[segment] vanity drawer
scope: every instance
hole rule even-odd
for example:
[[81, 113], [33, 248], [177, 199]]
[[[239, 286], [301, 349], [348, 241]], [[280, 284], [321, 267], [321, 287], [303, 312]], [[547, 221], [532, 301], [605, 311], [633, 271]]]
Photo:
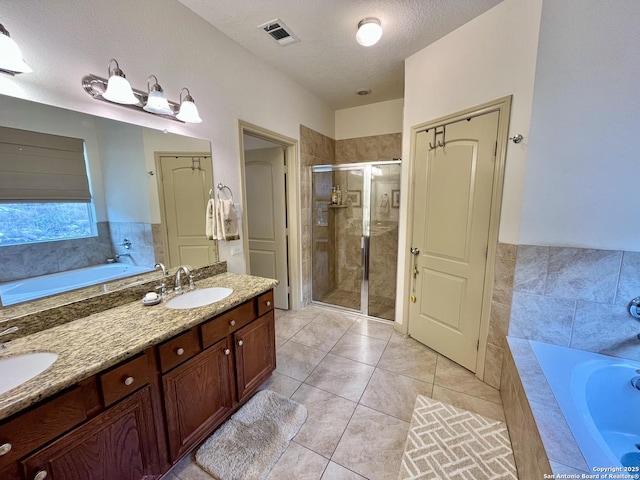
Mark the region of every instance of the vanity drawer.
[[162, 373], [165, 373], [171, 369], [194, 356], [201, 351], [198, 332], [198, 328], [194, 328], [160, 345], [159, 350], [160, 360]]
[[8, 450], [5, 454], [0, 454], [0, 470], [12, 462], [71, 429], [87, 419], [81, 388], [76, 387], [63, 394], [11, 419], [7, 423], [0, 425], [0, 452]]
[[206, 348], [257, 318], [255, 310], [254, 301], [250, 300], [204, 324], [201, 327], [202, 332], [203, 348]]
[[116, 367], [112, 370], [99, 376], [103, 394], [104, 404], [107, 407], [129, 394], [149, 383], [149, 373], [147, 355], [146, 353]]
[[264, 293], [257, 297], [258, 313], [258, 317], [259, 317], [274, 309], [274, 297], [273, 290]]

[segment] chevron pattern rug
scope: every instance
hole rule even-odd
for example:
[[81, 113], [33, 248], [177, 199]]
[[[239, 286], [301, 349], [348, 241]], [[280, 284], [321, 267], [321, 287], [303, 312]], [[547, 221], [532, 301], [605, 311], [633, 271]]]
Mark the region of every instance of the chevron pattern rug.
[[398, 479], [402, 480], [417, 479], [440, 480], [518, 480], [510, 442], [506, 425], [501, 422], [488, 419], [480, 415], [419, 395], [414, 409]]

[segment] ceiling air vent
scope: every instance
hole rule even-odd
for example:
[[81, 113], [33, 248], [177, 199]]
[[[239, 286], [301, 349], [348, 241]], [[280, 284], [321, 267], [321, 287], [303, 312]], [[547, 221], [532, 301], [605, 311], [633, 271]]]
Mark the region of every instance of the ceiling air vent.
[[275, 19], [257, 27], [263, 30], [281, 46], [285, 46], [290, 44], [299, 42], [301, 40], [279, 19]]

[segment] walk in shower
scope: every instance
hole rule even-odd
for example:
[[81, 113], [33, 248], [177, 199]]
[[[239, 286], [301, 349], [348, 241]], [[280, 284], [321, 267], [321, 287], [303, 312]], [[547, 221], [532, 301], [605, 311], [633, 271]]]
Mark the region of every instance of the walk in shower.
[[[390, 320], [395, 319], [395, 309], [400, 191], [400, 160], [364, 163], [315, 166], [312, 170], [312, 239], [312, 300], [316, 302], [354, 310], [369, 316]], [[331, 193], [334, 187], [340, 189], [341, 195], [337, 202]]]

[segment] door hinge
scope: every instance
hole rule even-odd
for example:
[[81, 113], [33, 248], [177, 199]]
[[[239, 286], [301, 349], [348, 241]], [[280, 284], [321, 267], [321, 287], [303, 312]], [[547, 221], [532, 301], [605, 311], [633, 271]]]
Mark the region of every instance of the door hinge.
[[476, 348], [477, 352], [479, 349], [479, 347], [480, 343], [478, 338]]
[[497, 156], [497, 141], [494, 146], [494, 157]]

